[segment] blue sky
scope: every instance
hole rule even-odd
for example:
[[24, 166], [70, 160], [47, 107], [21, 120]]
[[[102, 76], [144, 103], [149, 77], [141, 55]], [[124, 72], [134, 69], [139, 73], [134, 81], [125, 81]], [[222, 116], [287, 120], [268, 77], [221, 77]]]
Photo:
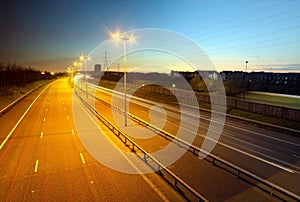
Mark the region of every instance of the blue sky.
[[[208, 55], [218, 70], [244, 70], [245, 60], [249, 61], [248, 67], [250, 71], [269, 71], [300, 72], [300, 0], [245, 0], [241, 1], [235, 0], [229, 1], [189, 0], [174, 1], [160, 0], [147, 1], [142, 0], [112, 1], [102, 1], [98, 0], [92, 1], [75, 0], [49, 1], [17, 1], [13, 0], [7, 1], [0, 0], [0, 26], [1, 30], [0, 41], [0, 61], [5, 62], [9, 61], [41, 69], [56, 70], [63, 70], [75, 61], [77, 56], [83, 53], [88, 54], [99, 44], [108, 38], [108, 30], [114, 30], [119, 27], [124, 31], [145, 28], [158, 28], [169, 29], [184, 35], [197, 43]], [[177, 43], [180, 47], [185, 48], [183, 44]]]

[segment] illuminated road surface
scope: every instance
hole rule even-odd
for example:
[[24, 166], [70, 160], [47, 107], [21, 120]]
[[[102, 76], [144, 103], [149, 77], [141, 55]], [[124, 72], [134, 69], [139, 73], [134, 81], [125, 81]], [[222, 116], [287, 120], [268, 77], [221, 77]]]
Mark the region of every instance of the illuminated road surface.
[[184, 199], [156, 174], [138, 175], [126, 174], [115, 171], [104, 166], [92, 158], [82, 145], [77, 134], [73, 121], [72, 108], [72, 89], [68, 83], [68, 79], [61, 79], [46, 88], [41, 89], [33, 93], [7, 113], [0, 118], [0, 141], [1, 145], [0, 156], [0, 166], [1, 170], [0, 179], [0, 201], [168, 201], [180, 201]]

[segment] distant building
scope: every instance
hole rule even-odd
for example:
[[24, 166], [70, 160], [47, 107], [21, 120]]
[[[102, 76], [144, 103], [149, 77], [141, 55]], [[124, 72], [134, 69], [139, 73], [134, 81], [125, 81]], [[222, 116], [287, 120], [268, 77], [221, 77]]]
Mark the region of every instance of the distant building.
[[180, 76], [184, 77], [189, 83], [196, 75], [199, 75], [202, 79], [217, 80], [222, 77], [220, 75], [217, 71], [211, 70], [200, 70], [192, 72], [182, 71], [173, 71], [172, 69], [171, 73], [171, 77], [174, 78], [178, 78]]
[[195, 72], [179, 71], [173, 71], [172, 69], [171, 74], [171, 78], [179, 78], [181, 76], [183, 77], [189, 82], [194, 78], [196, 73]]
[[101, 64], [95, 64], [94, 69], [95, 74], [96, 73], [100, 73], [101, 71]]
[[222, 77], [220, 75], [217, 71], [211, 70], [199, 70], [195, 72], [204, 79], [205, 78], [211, 80], [217, 80]]
[[[294, 94], [300, 95], [300, 73], [284, 73], [264, 72], [246, 72], [246, 90], [264, 91], [277, 93]], [[234, 81], [239, 83], [243, 83], [245, 78], [245, 72], [239, 71], [224, 71], [220, 73], [220, 74], [224, 82], [230, 82]]]

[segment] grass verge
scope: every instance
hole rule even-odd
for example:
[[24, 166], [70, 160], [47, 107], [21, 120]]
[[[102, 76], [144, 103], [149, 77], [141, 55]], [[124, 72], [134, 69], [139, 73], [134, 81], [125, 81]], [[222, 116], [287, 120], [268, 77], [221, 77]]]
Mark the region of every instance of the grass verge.
[[0, 110], [4, 108], [31, 90], [46, 84], [51, 82], [53, 80], [40, 80], [42, 81], [37, 81], [26, 85], [22, 87], [20, 86], [10, 86], [8, 89], [0, 91]]
[[228, 114], [245, 118], [253, 120], [271, 124], [284, 127], [293, 129], [300, 130], [300, 126], [299, 122], [295, 121], [287, 120], [274, 117], [267, 116], [249, 112], [239, 110], [235, 109], [231, 109], [227, 111], [227, 115]]

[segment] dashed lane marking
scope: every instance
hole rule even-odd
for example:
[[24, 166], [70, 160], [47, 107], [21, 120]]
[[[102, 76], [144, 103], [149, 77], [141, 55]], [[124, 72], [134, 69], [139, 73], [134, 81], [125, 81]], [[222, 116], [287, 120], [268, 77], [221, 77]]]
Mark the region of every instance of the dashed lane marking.
[[51, 84], [50, 84], [45, 88], [43, 89], [41, 93], [37, 96], [27, 109], [18, 121], [14, 126], [10, 132], [6, 137], [3, 142], [2, 142], [0, 146], [0, 151], [3, 148], [6, 143], [13, 133], [20, 123], [24, 118], [28, 112], [37, 100], [42, 94]]
[[80, 156], [83, 164], [85, 164], [86, 163], [82, 153], [80, 153]]
[[38, 169], [39, 160], [36, 160], [36, 162], [34, 172], [37, 173]]

